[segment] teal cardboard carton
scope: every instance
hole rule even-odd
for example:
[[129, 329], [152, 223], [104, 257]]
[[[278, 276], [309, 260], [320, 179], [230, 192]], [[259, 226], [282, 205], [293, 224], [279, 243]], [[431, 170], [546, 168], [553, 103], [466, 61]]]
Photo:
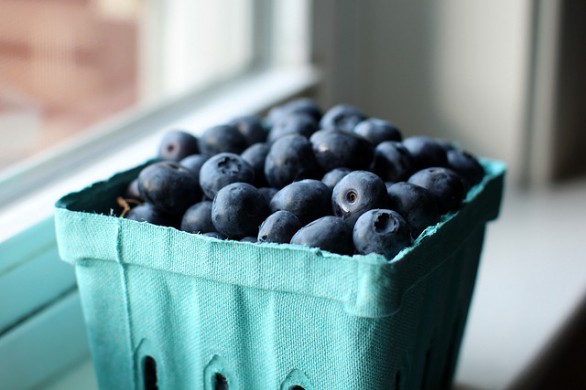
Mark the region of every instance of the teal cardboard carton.
[[206, 389], [227, 388], [231, 390], [424, 389], [446, 388], [451, 383], [471, 298], [487, 222], [497, 217], [503, 189], [504, 165], [498, 161], [481, 160], [487, 173], [482, 182], [470, 190], [461, 210], [444, 216], [441, 222], [425, 231], [412, 246], [403, 250], [391, 262], [375, 254], [364, 256], [342, 256], [319, 250], [290, 245], [260, 244], [218, 240], [173, 229], [119, 218], [111, 215], [110, 208], [129, 181], [136, 177], [141, 166], [58, 200], [55, 212], [57, 235], [61, 258], [75, 266], [98, 383], [102, 389]]

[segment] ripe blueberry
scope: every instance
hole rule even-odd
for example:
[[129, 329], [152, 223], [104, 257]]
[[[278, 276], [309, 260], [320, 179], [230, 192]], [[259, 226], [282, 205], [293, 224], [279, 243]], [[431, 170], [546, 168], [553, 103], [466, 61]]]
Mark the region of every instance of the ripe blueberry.
[[280, 138], [273, 143], [267, 156], [265, 162], [265, 176], [271, 187], [280, 188], [294, 181], [309, 178], [314, 178], [321, 177], [321, 172], [318, 167], [312, 149], [311, 144], [304, 136], [298, 135], [288, 135]]
[[353, 241], [357, 252], [361, 254], [377, 253], [382, 255], [389, 260], [393, 258], [404, 248], [411, 244], [411, 239], [409, 229], [407, 223], [400, 214], [392, 210], [380, 209], [374, 209], [366, 212], [357, 220], [353, 230]]
[[306, 179], [287, 185], [275, 194], [270, 203], [271, 211], [286, 210], [293, 213], [298, 217], [302, 224], [306, 224], [320, 217], [331, 214], [331, 190], [324, 184], [320, 181], [311, 179]]
[[353, 132], [361, 136], [370, 142], [375, 146], [384, 141], [402, 141], [402, 136], [400, 130], [392, 123], [387, 121], [375, 118], [370, 118], [360, 122], [354, 127]]
[[246, 236], [257, 236], [259, 226], [271, 212], [261, 193], [253, 186], [247, 183], [232, 183], [219, 190], [213, 201], [211, 214], [213, 224], [218, 231], [230, 238], [240, 239]]
[[199, 171], [205, 162], [209, 157], [201, 154], [194, 154], [186, 157], [179, 161], [179, 164], [196, 174], [196, 177], [199, 178]]
[[227, 152], [237, 154], [241, 153], [248, 145], [246, 139], [238, 130], [235, 125], [229, 125], [225, 124], [212, 127], [203, 132], [199, 139], [199, 147], [202, 153], [209, 156], [215, 155], [219, 153]]
[[197, 182], [192, 172], [175, 162], [168, 161], [164, 161], [149, 165], [142, 170], [138, 177], [138, 185], [141, 196], [146, 202], [150, 203], [162, 212], [170, 214], [179, 215], [183, 214], [187, 208], [198, 201], [201, 197], [201, 191]]
[[292, 244], [314, 247], [334, 253], [345, 255], [352, 255], [354, 251], [352, 236], [352, 228], [340, 218], [332, 216], [324, 216], [301, 228], [292, 238], [290, 242]]
[[304, 135], [307, 139], [315, 132], [318, 130], [318, 124], [312, 116], [302, 113], [297, 114], [293, 114], [281, 117], [274, 122], [268, 136], [267, 142], [271, 143], [284, 135], [295, 134]]
[[341, 167], [360, 170], [363, 169], [368, 169], [372, 161], [374, 149], [371, 143], [356, 134], [331, 129], [329, 130], [321, 130], [313, 134], [310, 139], [314, 153], [318, 163], [325, 172]]
[[184, 214], [181, 222], [180, 229], [192, 233], [202, 233], [211, 232], [216, 230], [211, 219], [211, 215], [212, 201], [202, 201], [188, 208]]
[[263, 195], [268, 205], [274, 196], [279, 190], [275, 188], [269, 187], [262, 187], [258, 189], [260, 190], [258, 191]]
[[389, 205], [390, 209], [398, 212], [407, 221], [413, 237], [417, 237], [426, 227], [433, 225], [439, 221], [439, 214], [436, 203], [432, 195], [425, 188], [406, 182], [398, 182], [387, 188], [390, 202]]
[[126, 198], [141, 200], [141, 197], [140, 192], [138, 186], [138, 179], [133, 179], [129, 184], [126, 190], [125, 195]]
[[279, 106], [272, 108], [267, 115], [267, 119], [270, 125], [274, 124], [282, 117], [294, 114], [301, 114], [299, 113], [310, 115], [315, 121], [319, 121], [322, 115], [321, 110], [317, 104], [312, 99], [306, 98], [300, 98], [291, 101]]
[[[207, 156], [200, 154], [194, 154], [189, 156], [188, 156], [183, 159], [179, 161], [179, 164], [184, 167], [191, 171], [195, 178], [199, 187], [199, 180], [200, 172], [201, 168], [208, 158]], [[201, 186], [200, 191], [201, 193]]]
[[468, 152], [456, 149], [454, 149], [447, 152], [448, 167], [460, 175], [464, 181], [465, 187], [467, 189], [477, 184], [483, 179], [485, 172], [482, 166], [475, 157]]
[[408, 182], [426, 188], [436, 201], [440, 215], [450, 211], [455, 210], [460, 206], [465, 194], [465, 189], [461, 177], [456, 173], [449, 169], [441, 167], [432, 167], [421, 170], [417, 172], [409, 178]]
[[162, 226], [169, 226], [173, 227], [177, 226], [178, 222], [178, 217], [162, 212], [149, 203], [145, 203], [143, 204], [132, 208], [126, 216], [127, 219], [142, 222], [146, 222]]
[[385, 181], [400, 181], [408, 179], [408, 178], [414, 170], [414, 162], [410, 154], [404, 146], [400, 142], [390, 141], [384, 141], [375, 148], [373, 163], [371, 169]]
[[230, 153], [221, 153], [209, 158], [203, 165], [200, 172], [199, 182], [204, 193], [209, 199], [213, 199], [217, 192], [223, 187], [231, 183], [239, 182], [254, 183], [254, 173], [253, 169], [243, 158], [238, 155]]
[[386, 208], [388, 204], [388, 197], [385, 185], [381, 178], [372, 172], [364, 171], [354, 171], [343, 177], [334, 188], [332, 192], [332, 205], [335, 216], [344, 218], [351, 226], [365, 211], [375, 208]]
[[303, 226], [295, 214], [285, 210], [279, 210], [270, 215], [260, 226], [257, 239], [259, 242], [290, 243], [292, 236]]
[[322, 181], [325, 184], [331, 189], [333, 189], [338, 182], [346, 175], [351, 172], [352, 172], [352, 170], [348, 168], [335, 168], [327, 173], [323, 176]]
[[160, 143], [158, 152], [159, 158], [165, 160], [178, 161], [189, 155], [195, 154], [199, 152], [198, 142], [197, 138], [193, 135], [184, 131], [174, 130], [165, 134]]
[[267, 183], [264, 172], [265, 161], [267, 156], [270, 149], [269, 145], [265, 143], [257, 143], [252, 145], [242, 152], [241, 156], [246, 162], [250, 164], [254, 171], [255, 180], [254, 184], [258, 187], [262, 187], [267, 185]]
[[445, 167], [447, 162], [446, 152], [441, 144], [431, 138], [424, 136], [412, 136], [403, 140], [403, 146], [407, 149], [413, 160], [415, 171], [430, 167]]
[[367, 117], [355, 107], [347, 104], [339, 104], [329, 109], [323, 116], [320, 122], [320, 127], [323, 129], [336, 129], [348, 132], [352, 132], [355, 126]]
[[265, 142], [267, 137], [267, 132], [262, 124], [261, 118], [255, 115], [247, 115], [235, 118], [229, 122], [229, 124], [235, 126], [238, 131], [244, 136], [248, 145], [252, 145], [261, 142]]

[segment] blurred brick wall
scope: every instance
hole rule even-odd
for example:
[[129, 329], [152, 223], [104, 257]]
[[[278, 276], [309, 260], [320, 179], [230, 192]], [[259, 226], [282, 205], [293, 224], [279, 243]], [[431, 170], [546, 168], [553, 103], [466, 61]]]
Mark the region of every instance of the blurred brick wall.
[[75, 111], [76, 107], [84, 107], [87, 118], [82, 122], [91, 122], [131, 104], [136, 101], [137, 88], [138, 26], [137, 20], [105, 18], [93, 0], [0, 0], [0, 94], [4, 91], [14, 91], [40, 104], [47, 115], [59, 115]]

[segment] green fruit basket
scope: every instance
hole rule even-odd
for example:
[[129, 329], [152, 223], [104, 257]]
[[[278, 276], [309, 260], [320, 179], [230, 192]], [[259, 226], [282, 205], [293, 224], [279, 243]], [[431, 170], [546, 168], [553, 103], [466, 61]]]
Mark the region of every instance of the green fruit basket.
[[390, 262], [379, 255], [343, 256], [299, 246], [225, 241], [112, 216], [110, 207], [142, 167], [127, 171], [58, 200], [55, 211], [57, 237], [61, 258], [75, 266], [96, 375], [101, 389], [228, 389], [232, 390], [423, 389], [448, 388], [452, 380], [475, 281], [487, 221], [497, 218], [502, 197], [505, 165], [499, 161], [481, 160], [486, 172], [483, 181], [470, 190], [460, 211], [445, 216]]

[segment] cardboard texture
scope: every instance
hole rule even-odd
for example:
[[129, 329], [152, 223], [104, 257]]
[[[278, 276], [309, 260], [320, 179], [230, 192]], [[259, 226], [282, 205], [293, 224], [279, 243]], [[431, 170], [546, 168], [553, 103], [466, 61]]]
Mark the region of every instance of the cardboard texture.
[[452, 379], [478, 267], [486, 223], [497, 217], [502, 196], [505, 165], [497, 161], [481, 160], [487, 173], [482, 183], [471, 189], [461, 210], [444, 216], [441, 222], [425, 231], [414, 243], [389, 262], [379, 255], [341, 256], [319, 250], [289, 245], [261, 244], [222, 241], [173, 229], [110, 216], [110, 208], [129, 181], [136, 177], [141, 166], [58, 200], [55, 212], [57, 235], [61, 258], [75, 266], [98, 381], [101, 389], [148, 389], [155, 369], [158, 389], [215, 389], [225, 379], [230, 390], [245, 389], [424, 389], [447, 388]]

